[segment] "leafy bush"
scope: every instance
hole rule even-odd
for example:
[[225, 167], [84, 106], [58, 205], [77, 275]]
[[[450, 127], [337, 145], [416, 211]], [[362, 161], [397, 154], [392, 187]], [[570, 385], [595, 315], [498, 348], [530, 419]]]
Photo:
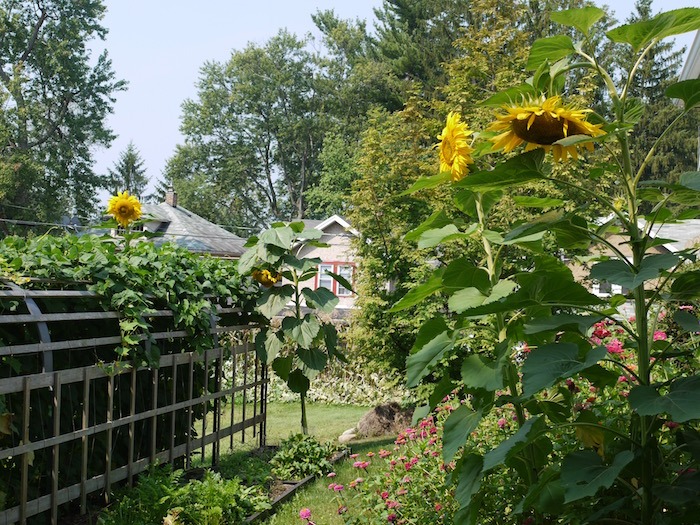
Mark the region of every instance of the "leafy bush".
[[172, 471], [168, 467], [152, 469], [140, 478], [137, 486], [129, 491], [112, 507], [100, 516], [98, 525], [137, 525], [165, 523], [171, 525], [227, 525], [242, 524], [247, 516], [259, 511], [270, 508], [267, 498], [258, 487], [244, 487], [238, 478], [229, 480], [223, 479], [220, 474], [206, 470], [203, 479], [183, 483], [183, 470]]
[[270, 462], [273, 468], [273, 474], [282, 480], [301, 479], [311, 475], [317, 475], [329, 472], [333, 468], [330, 459], [338, 447], [330, 443], [322, 444], [311, 436], [300, 434], [295, 434], [282, 442], [278, 450]]

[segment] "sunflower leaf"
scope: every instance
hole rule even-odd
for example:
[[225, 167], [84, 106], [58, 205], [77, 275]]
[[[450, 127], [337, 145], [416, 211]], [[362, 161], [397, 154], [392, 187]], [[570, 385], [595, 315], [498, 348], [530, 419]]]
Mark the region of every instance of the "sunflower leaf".
[[700, 103], [700, 79], [693, 79], [679, 82], [668, 87], [665, 94], [669, 97], [683, 100], [685, 107], [685, 111], [688, 111]]
[[530, 55], [525, 69], [532, 71], [536, 70], [546, 61], [555, 62], [568, 56], [574, 53], [575, 49], [571, 38], [565, 35], [558, 35], [556, 36], [539, 39], [534, 42], [531, 48]]
[[607, 32], [607, 36], [614, 42], [630, 44], [635, 52], [639, 51], [645, 46], [656, 40], [700, 29], [700, 8], [684, 8], [661, 13], [651, 19], [620, 26]]
[[536, 91], [532, 84], [524, 83], [517, 86], [512, 87], [493, 95], [479, 104], [482, 106], [500, 106], [520, 101], [524, 98], [529, 98], [536, 95]]
[[406, 196], [417, 192], [421, 190], [433, 188], [449, 182], [451, 179], [451, 174], [448, 172], [442, 172], [437, 175], [426, 177], [422, 177], [417, 180], [405, 191], [399, 194], [399, 196]]
[[574, 27], [586, 35], [588, 35], [593, 25], [606, 15], [605, 11], [596, 7], [587, 7], [579, 9], [572, 9], [551, 13], [551, 20], [563, 25]]

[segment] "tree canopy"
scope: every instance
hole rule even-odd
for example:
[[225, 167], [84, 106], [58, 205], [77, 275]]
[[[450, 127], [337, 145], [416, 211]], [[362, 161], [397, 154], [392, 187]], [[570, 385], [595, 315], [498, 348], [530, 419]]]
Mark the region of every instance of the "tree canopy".
[[85, 216], [94, 210], [96, 192], [102, 185], [102, 179], [94, 172], [92, 150], [93, 146], [106, 146], [113, 140], [113, 134], [106, 126], [106, 118], [112, 110], [115, 92], [125, 89], [125, 83], [116, 78], [106, 51], [94, 59], [86, 44], [92, 39], [105, 37], [106, 29], [100, 24], [106, 10], [101, 0], [37, 0], [30, 2], [0, 0], [0, 164], [0, 212], [6, 217], [55, 219], [69, 211]]

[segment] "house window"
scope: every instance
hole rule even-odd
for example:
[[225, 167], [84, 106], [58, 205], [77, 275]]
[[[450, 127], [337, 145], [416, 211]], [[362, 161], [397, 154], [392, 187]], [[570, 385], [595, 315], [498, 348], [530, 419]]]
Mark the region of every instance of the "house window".
[[335, 282], [332, 278], [327, 272], [334, 272], [334, 266], [331, 264], [322, 264], [319, 266], [318, 283], [318, 288], [323, 287], [327, 288], [333, 292]]
[[[351, 285], [353, 281], [353, 267], [349, 265], [338, 265], [337, 274], [346, 279]], [[337, 296], [349, 296], [353, 293], [347, 289], [339, 283], [335, 283], [337, 284]]]
[[352, 295], [352, 292], [335, 281], [327, 272], [331, 272], [341, 276], [352, 284], [353, 280], [354, 266], [347, 263], [324, 263], [319, 266], [317, 285], [317, 288], [324, 287], [330, 290], [340, 297], [347, 297]]

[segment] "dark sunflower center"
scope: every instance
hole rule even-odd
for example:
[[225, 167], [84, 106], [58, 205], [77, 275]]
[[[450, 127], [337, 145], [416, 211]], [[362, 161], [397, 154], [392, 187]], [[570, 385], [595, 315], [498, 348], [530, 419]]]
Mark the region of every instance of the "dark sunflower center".
[[[512, 124], [513, 132], [521, 139], [528, 142], [543, 145], [550, 145], [559, 140], [565, 138], [563, 125], [564, 121], [560, 119], [553, 118], [549, 113], [545, 113], [536, 117], [532, 125], [528, 130], [527, 124], [529, 119], [521, 120], [514, 120]], [[575, 134], [574, 130], [575, 126], [570, 121], [569, 126], [569, 135]]]

